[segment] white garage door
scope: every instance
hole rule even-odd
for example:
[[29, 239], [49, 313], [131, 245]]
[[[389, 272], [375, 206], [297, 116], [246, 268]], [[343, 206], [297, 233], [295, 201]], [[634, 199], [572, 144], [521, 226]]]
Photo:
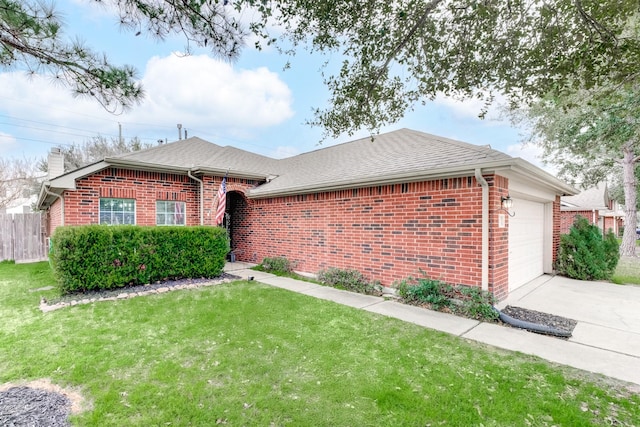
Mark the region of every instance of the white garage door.
[[512, 211], [515, 212], [515, 216], [509, 218], [509, 291], [513, 290], [538, 277], [544, 273], [544, 204], [520, 199], [514, 199]]

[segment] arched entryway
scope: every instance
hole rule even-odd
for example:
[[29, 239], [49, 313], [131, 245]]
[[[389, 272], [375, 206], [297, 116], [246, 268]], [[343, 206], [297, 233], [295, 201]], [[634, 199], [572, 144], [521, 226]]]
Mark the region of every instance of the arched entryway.
[[238, 260], [246, 259], [240, 248], [243, 236], [246, 232], [248, 225], [246, 219], [247, 205], [247, 201], [243, 193], [236, 191], [229, 191], [227, 194], [226, 211], [224, 221], [222, 225], [227, 229], [227, 233], [229, 237], [231, 252], [230, 259], [235, 258]]

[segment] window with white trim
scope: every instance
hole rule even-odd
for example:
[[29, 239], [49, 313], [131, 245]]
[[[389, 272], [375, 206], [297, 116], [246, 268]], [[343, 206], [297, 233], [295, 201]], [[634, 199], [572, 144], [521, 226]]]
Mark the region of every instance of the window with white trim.
[[164, 201], [160, 200], [156, 202], [156, 225], [185, 225], [186, 218], [185, 211], [185, 202], [173, 201]]
[[100, 224], [115, 225], [119, 225], [123, 224], [132, 225], [136, 224], [135, 217], [135, 199], [104, 198], [100, 198], [99, 217]]

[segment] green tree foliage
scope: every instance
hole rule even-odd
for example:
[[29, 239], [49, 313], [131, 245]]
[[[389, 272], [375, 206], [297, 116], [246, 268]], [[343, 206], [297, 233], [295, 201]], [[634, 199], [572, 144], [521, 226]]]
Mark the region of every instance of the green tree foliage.
[[332, 63], [324, 77], [330, 91], [330, 105], [325, 109], [318, 109], [313, 124], [324, 126], [330, 136], [363, 128], [376, 130], [383, 124], [396, 121], [412, 106], [441, 94], [463, 98], [481, 98], [490, 103], [496, 93], [504, 94], [513, 102], [531, 99], [569, 87], [591, 87], [600, 83], [604, 77], [618, 81], [637, 77], [637, 65], [640, 58], [640, 45], [637, 33], [628, 31], [639, 15], [637, 1], [567, 0], [523, 0], [495, 1], [441, 0], [371, 0], [364, 2], [333, 0], [326, 1], [284, 0], [268, 3], [255, 0], [249, 4], [273, 8], [265, 15], [272, 15], [285, 30], [283, 38], [297, 46], [306, 45], [313, 51], [336, 53], [344, 60], [335, 72]]
[[597, 226], [589, 224], [588, 220], [578, 216], [569, 233], [562, 236], [556, 266], [558, 273], [573, 278], [581, 280], [607, 280], [612, 277], [620, 257], [616, 237], [610, 232], [603, 237]]
[[129, 107], [144, 95], [140, 84], [135, 81], [136, 73], [131, 66], [113, 66], [104, 56], [93, 52], [79, 42], [67, 42], [63, 39], [61, 19], [57, 16], [54, 8], [40, 1], [28, 0], [0, 0], [0, 68], [20, 67], [31, 73], [48, 73], [53, 75], [57, 81], [69, 85], [75, 95], [90, 95], [109, 111], [118, 112]]
[[[478, 97], [490, 103], [496, 93], [505, 94], [513, 103], [568, 87], [593, 87], [606, 78], [621, 82], [637, 78], [637, 65], [640, 61], [640, 43], [635, 32], [628, 33], [638, 15], [637, 0], [494, 0], [480, 1], [458, 0], [369, 0], [365, 1], [317, 0], [189, 0], [178, 2], [159, 2], [152, 0], [95, 0], [99, 4], [115, 5], [120, 23], [135, 34], [146, 33], [162, 39], [170, 34], [182, 34], [190, 44], [209, 47], [214, 54], [227, 58], [235, 58], [249, 35], [259, 35], [257, 46], [273, 45], [292, 55], [301, 47], [327, 56], [323, 75], [330, 93], [328, 107], [316, 110], [310, 123], [324, 127], [328, 137], [364, 128], [374, 132], [382, 125], [399, 120], [407, 110], [440, 94], [463, 98]], [[113, 67], [103, 58], [78, 45], [66, 45], [60, 42], [60, 22], [51, 9], [34, 1], [0, 0], [0, 57], [4, 66], [22, 64], [35, 71], [43, 67], [70, 84], [76, 93], [93, 95], [107, 108], [126, 107], [143, 95], [131, 69]]]
[[632, 225], [625, 228], [621, 249], [622, 255], [635, 256], [635, 226], [637, 218], [637, 189], [636, 169], [640, 159], [640, 126], [638, 122], [640, 115], [640, 92], [636, 84], [618, 85], [608, 84], [588, 90], [565, 91], [561, 96], [550, 95], [535, 103], [520, 116], [530, 124], [530, 140], [542, 146], [545, 160], [559, 167], [559, 175], [573, 184], [580, 183], [583, 188], [587, 188], [614, 176], [622, 185], [625, 209], [625, 224]]

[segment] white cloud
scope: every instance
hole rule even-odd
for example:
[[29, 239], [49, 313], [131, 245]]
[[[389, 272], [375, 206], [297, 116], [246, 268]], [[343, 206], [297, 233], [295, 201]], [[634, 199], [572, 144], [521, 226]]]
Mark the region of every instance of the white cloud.
[[10, 116], [11, 125], [0, 124], [0, 144], [4, 145], [10, 137], [23, 146], [46, 143], [39, 152], [46, 152], [52, 144], [82, 142], [99, 134], [111, 138], [118, 135], [118, 123], [122, 123], [124, 138], [137, 136], [152, 142], [160, 138], [177, 139], [176, 123], [182, 123], [191, 136], [211, 134], [222, 136], [235, 135], [255, 136], [259, 131], [285, 122], [294, 115], [292, 94], [288, 86], [273, 72], [264, 67], [253, 69], [236, 69], [229, 64], [204, 55], [181, 57], [172, 54], [165, 57], [154, 57], [149, 60], [142, 81], [147, 95], [142, 103], [120, 117], [109, 114], [91, 98], [74, 98], [68, 88], [59, 84], [52, 84], [51, 77], [29, 76], [22, 72], [0, 73], [0, 115]]
[[0, 132], [0, 147], [3, 146], [8, 146], [16, 143], [16, 139], [11, 135], [9, 134], [4, 132]]
[[[433, 102], [436, 104], [445, 107], [458, 119], [471, 119], [480, 120], [479, 115], [486, 107], [484, 101], [474, 98], [473, 99], [459, 100], [452, 97], [447, 97], [443, 95], [438, 95]], [[497, 95], [490, 105], [484, 120], [486, 124], [504, 125], [506, 121], [501, 118], [500, 108], [505, 102], [504, 97]]]
[[507, 154], [508, 154], [514, 157], [519, 157], [537, 166], [553, 175], [557, 175], [557, 168], [553, 165], [549, 164], [545, 165], [542, 156], [542, 148], [536, 145], [530, 144], [515, 144], [507, 146]]
[[175, 54], [162, 58], [154, 57], [149, 60], [142, 82], [147, 93], [147, 98], [142, 107], [129, 115], [138, 121], [158, 121], [171, 123], [182, 121], [192, 127], [241, 128], [260, 128], [279, 124], [293, 116], [291, 105], [293, 101], [291, 92], [284, 82], [280, 80], [278, 75], [264, 67], [253, 70], [237, 70], [227, 63], [215, 60], [205, 55], [181, 57]]

